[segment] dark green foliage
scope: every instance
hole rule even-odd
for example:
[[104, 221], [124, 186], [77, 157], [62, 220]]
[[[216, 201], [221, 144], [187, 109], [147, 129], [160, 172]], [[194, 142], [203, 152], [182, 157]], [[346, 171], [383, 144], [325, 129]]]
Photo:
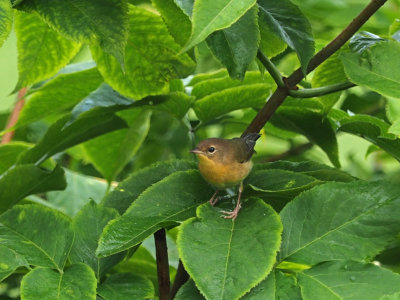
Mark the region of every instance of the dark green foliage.
[[[234, 0], [70, 0], [60, 1], [30, 0], [0, 0], [0, 139], [0, 298], [29, 300], [56, 299], [168, 299], [168, 277], [177, 282], [173, 292], [178, 300], [351, 299], [398, 299], [400, 294], [400, 180], [400, 42], [399, 2], [392, 0], [376, 11], [385, 0], [377, 0], [365, 11], [366, 1]], [[241, 210], [234, 221], [222, 217], [236, 206], [237, 187], [220, 191], [218, 200], [213, 207], [208, 201], [216, 190], [202, 178], [190, 150], [202, 139], [213, 137], [230, 138], [241, 136], [244, 131], [262, 133], [255, 148], [253, 169], [244, 182]], [[19, 92], [17, 105], [5, 97], [13, 90]], [[344, 33], [351, 32], [352, 38], [339, 33], [350, 23]], [[183, 268], [191, 278], [185, 284]]]

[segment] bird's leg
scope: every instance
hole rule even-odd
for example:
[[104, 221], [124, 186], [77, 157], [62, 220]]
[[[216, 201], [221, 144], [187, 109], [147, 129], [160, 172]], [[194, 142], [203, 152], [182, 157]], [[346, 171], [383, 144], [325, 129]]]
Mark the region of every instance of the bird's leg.
[[224, 218], [228, 219], [232, 219], [233, 222], [236, 218], [240, 209], [241, 209], [241, 204], [240, 199], [241, 201], [241, 196], [243, 189], [243, 182], [240, 182], [238, 193], [238, 197], [236, 205], [234, 210], [230, 212], [228, 211], [222, 211], [223, 214], [225, 214]]
[[211, 206], [213, 206], [217, 203], [218, 199], [217, 195], [219, 191], [218, 189], [217, 189], [210, 199], [209, 201]]

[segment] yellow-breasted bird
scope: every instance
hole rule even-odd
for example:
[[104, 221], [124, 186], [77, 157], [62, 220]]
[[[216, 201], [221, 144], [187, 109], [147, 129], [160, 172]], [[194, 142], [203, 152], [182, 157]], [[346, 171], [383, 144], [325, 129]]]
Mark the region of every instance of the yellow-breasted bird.
[[232, 212], [226, 211], [222, 211], [225, 215], [224, 218], [231, 218], [233, 221], [237, 216], [241, 206], [240, 200], [243, 189], [243, 181], [251, 171], [252, 167], [251, 156], [255, 153], [254, 148], [257, 140], [261, 135], [257, 133], [249, 133], [243, 137], [230, 139], [211, 138], [201, 141], [191, 152], [197, 155], [199, 162], [198, 164], [200, 172], [206, 181], [216, 187], [216, 191], [209, 201], [212, 206], [218, 201], [217, 195], [219, 190], [235, 186], [239, 184], [238, 197], [237, 203], [235, 208]]

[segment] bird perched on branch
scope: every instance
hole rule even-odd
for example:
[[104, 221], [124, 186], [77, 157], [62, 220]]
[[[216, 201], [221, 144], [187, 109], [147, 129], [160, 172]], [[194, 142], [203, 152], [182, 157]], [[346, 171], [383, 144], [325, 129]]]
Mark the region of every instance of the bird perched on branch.
[[257, 140], [261, 135], [257, 133], [248, 133], [244, 137], [229, 139], [211, 138], [201, 141], [191, 152], [197, 155], [199, 162], [199, 168], [200, 172], [206, 181], [216, 187], [216, 191], [209, 201], [212, 206], [218, 201], [217, 195], [219, 190], [229, 188], [239, 184], [238, 197], [236, 205], [233, 211], [222, 211], [225, 215], [224, 218], [228, 218], [235, 220], [241, 207], [240, 201], [243, 188], [243, 181], [251, 171], [252, 167], [251, 156], [255, 153], [254, 148]]

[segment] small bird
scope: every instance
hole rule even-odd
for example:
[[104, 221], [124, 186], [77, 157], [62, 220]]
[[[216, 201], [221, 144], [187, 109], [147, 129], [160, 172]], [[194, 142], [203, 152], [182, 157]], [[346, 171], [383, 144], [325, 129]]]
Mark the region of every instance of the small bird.
[[199, 171], [207, 182], [216, 187], [216, 191], [209, 201], [213, 207], [218, 200], [217, 195], [220, 189], [224, 189], [239, 185], [237, 204], [233, 211], [222, 211], [225, 215], [224, 218], [228, 218], [235, 220], [241, 207], [240, 201], [243, 188], [243, 180], [247, 177], [251, 170], [253, 165], [250, 159], [255, 152], [254, 147], [261, 134], [255, 133], [248, 133], [244, 137], [229, 139], [211, 138], [201, 141], [191, 152], [195, 154], [198, 158]]

